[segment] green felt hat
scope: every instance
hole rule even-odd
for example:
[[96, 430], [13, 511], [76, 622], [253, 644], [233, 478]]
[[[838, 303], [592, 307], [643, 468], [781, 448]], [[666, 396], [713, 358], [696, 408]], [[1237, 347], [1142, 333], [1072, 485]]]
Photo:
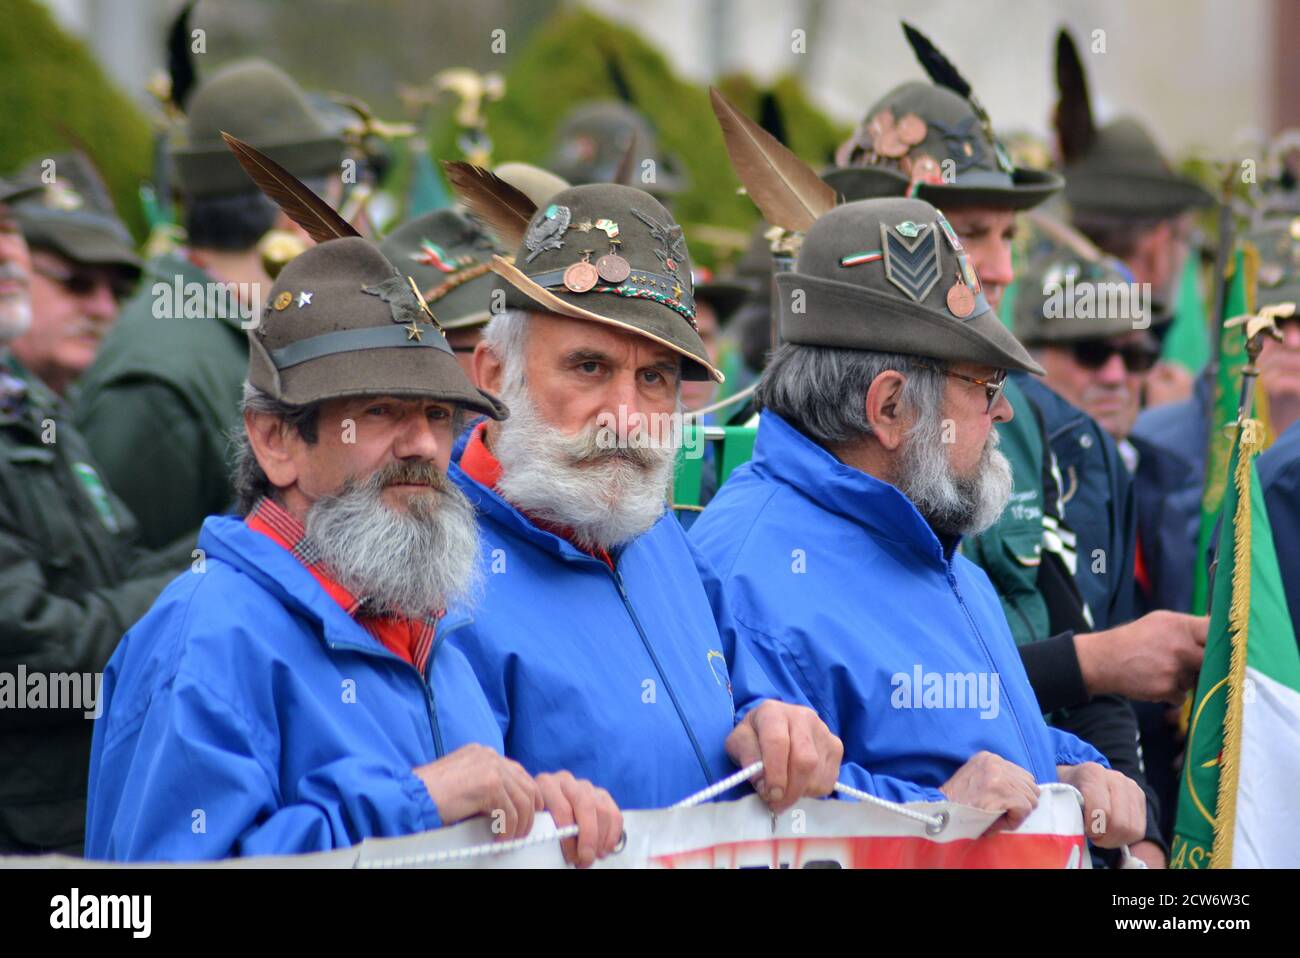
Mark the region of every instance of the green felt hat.
[[894, 88], [874, 105], [853, 135], [836, 152], [836, 166], [821, 175], [846, 200], [904, 195], [915, 182], [916, 195], [940, 208], [963, 206], [988, 206], [1019, 210], [1036, 206], [1061, 188], [1063, 180], [1052, 172], [1014, 166], [1002, 145], [991, 138], [970, 100], [945, 87], [916, 80]]
[[1142, 302], [1140, 285], [1134, 282], [1131, 272], [1117, 259], [1105, 256], [1090, 260], [1059, 246], [1030, 261], [1019, 279], [1015, 304], [1015, 333], [1022, 343], [1031, 346], [1111, 338], [1156, 325], [1147, 305]]
[[68, 153], [37, 160], [23, 171], [23, 179], [39, 181], [45, 169], [53, 172], [52, 180], [37, 192], [15, 203], [14, 211], [28, 243], [32, 247], [52, 249], [69, 260], [83, 264], [116, 266], [138, 276], [142, 267], [129, 232], [117, 215], [106, 187], [90, 162], [81, 153]]
[[1065, 196], [1072, 209], [1081, 212], [1095, 212], [1149, 219], [1172, 218], [1192, 209], [1209, 205], [1213, 200], [1212, 195], [1192, 179], [1174, 173], [1147, 129], [1135, 118], [1123, 117], [1097, 129], [1087, 151], [1064, 169], [1066, 180]]
[[[657, 196], [670, 196], [685, 189], [687, 184], [683, 167], [675, 158], [660, 151], [654, 127], [646, 116], [628, 104], [614, 100], [596, 100], [579, 104], [568, 113], [559, 126], [554, 148], [545, 168], [573, 184], [613, 182], [629, 148], [633, 149], [632, 181]], [[644, 159], [653, 159], [655, 166], [654, 183], [642, 184], [640, 180], [641, 164]]]
[[776, 274], [782, 339], [789, 342], [896, 353], [955, 362], [967, 361], [1040, 374], [1044, 372], [1000, 321], [985, 299], [977, 275], [955, 232], [938, 210], [920, 199], [891, 198], [856, 201], [838, 206], [820, 216], [806, 232], [794, 271]]
[[502, 402], [471, 384], [406, 274], [399, 272], [371, 242], [357, 236], [323, 242], [294, 257], [281, 271], [264, 306], [259, 327], [249, 331], [250, 355], [248, 379], [253, 386], [287, 403], [301, 405], [333, 398], [367, 395], [424, 397], [456, 404], [499, 420], [509, 414]]
[[492, 261], [511, 308], [546, 312], [603, 323], [642, 335], [672, 349], [683, 357], [683, 378], [697, 380], [711, 377], [722, 383], [724, 375], [712, 365], [696, 327], [690, 257], [682, 229], [658, 200], [642, 190], [618, 184], [603, 183], [574, 186], [555, 195], [534, 213], [513, 263], [499, 256]]
[[495, 278], [491, 268], [492, 255], [501, 252], [478, 224], [463, 214], [451, 209], [442, 209], [425, 214], [400, 226], [381, 243], [380, 250], [402, 272], [414, 278], [441, 326], [447, 330], [486, 324], [490, 320], [489, 303]]
[[1255, 226], [1242, 238], [1257, 249], [1259, 256], [1256, 299], [1260, 308], [1287, 302], [1300, 303], [1300, 215], [1285, 219], [1273, 218]]
[[224, 130], [256, 147], [299, 178], [318, 178], [339, 172], [345, 142], [311, 106], [300, 87], [283, 70], [261, 59], [246, 59], [224, 66], [195, 90], [187, 105], [187, 118], [182, 141], [170, 147], [180, 186], [189, 196], [213, 196], [249, 192], [250, 181], [220, 136]]

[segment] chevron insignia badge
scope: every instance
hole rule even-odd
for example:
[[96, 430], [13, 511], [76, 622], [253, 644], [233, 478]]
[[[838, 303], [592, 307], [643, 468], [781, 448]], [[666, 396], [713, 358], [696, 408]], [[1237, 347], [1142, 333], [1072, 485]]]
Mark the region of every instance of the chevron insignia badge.
[[885, 224], [880, 224], [886, 278], [916, 302], [922, 302], [937, 282], [940, 274], [939, 246], [934, 224], [922, 225], [907, 221], [892, 228]]

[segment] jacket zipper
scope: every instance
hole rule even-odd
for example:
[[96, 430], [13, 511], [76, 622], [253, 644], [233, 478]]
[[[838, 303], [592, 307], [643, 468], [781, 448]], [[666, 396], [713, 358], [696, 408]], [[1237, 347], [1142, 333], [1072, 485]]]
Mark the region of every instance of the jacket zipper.
[[[426, 709], [435, 751], [435, 760], [443, 757], [444, 751], [441, 733], [436, 714], [436, 702], [431, 681], [410, 663], [385, 649], [381, 651], [357, 644], [345, 642], [328, 642], [329, 647], [333, 650], [345, 649], [371, 656], [397, 662], [415, 673], [424, 689]], [[434, 656], [444, 636], [436, 633], [427, 665], [428, 673], [431, 675]], [[457, 626], [448, 631], [453, 631]]]
[[[950, 587], [970, 626], [985, 656], [989, 669], [994, 670], [993, 660], [985, 642], [958, 589], [955, 577], [949, 568], [946, 573]], [[1033, 753], [1029, 747], [1017, 712], [1012, 698], [1008, 694], [1007, 703], [1011, 714], [1026, 757], [1032, 761]]]
[[609, 569], [624, 605], [676, 710], [696, 755], [703, 773], [706, 786], [713, 783], [711, 773], [695, 734], [686, 717], [651, 644], [627, 595], [621, 575], [616, 569]]

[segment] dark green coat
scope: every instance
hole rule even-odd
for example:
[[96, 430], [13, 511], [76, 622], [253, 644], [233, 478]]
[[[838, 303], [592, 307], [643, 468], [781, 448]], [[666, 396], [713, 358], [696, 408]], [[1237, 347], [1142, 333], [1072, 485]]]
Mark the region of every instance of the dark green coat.
[[[21, 675], [101, 672], [124, 632], [147, 610], [166, 583], [189, 564], [192, 541], [178, 543], [165, 554], [145, 554], [134, 545], [138, 527], [130, 513], [101, 483], [89, 451], [58, 399], [33, 378], [10, 366], [27, 385], [26, 401], [9, 407], [0, 399], [0, 674], [8, 675], [8, 696], [28, 690], [17, 686]], [[80, 854], [84, 825], [88, 766], [93, 724], [82, 709], [16, 708], [12, 697], [0, 711], [0, 853], [58, 851]], [[0, 370], [5, 370], [5, 354], [0, 350]]]
[[184, 282], [210, 283], [215, 280], [176, 255], [152, 260], [138, 294], [125, 307], [93, 366], [82, 379], [75, 422], [89, 442], [110, 486], [140, 520], [142, 545], [157, 549], [198, 528], [206, 516], [226, 511], [235, 499], [229, 480], [228, 434], [240, 424], [239, 405], [248, 363], [247, 339], [236, 318], [155, 319], [153, 284], [172, 285], [179, 274]]

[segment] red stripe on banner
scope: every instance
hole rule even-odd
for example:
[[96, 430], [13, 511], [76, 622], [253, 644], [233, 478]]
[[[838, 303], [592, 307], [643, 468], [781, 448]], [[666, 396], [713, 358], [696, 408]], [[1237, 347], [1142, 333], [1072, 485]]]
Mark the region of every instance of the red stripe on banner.
[[690, 851], [651, 857], [649, 866], [664, 868], [804, 868], [808, 867], [944, 869], [1026, 868], [1055, 869], [1078, 866], [1085, 849], [1083, 836], [1000, 833], [975, 839], [963, 839], [940, 843], [917, 837], [875, 837], [778, 839], [720, 844]]

